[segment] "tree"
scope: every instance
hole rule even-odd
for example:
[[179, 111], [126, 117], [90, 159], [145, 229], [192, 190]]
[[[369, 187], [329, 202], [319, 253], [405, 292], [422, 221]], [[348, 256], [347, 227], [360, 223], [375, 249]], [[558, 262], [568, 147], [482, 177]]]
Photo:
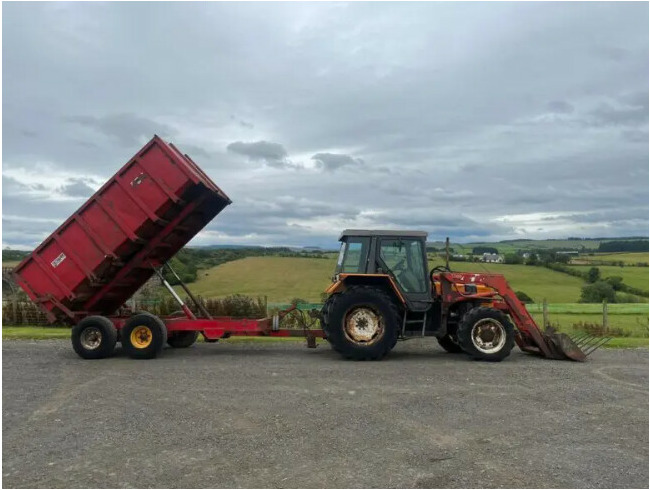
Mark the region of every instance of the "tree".
[[526, 265], [534, 266], [539, 265], [540, 261], [538, 255], [535, 253], [531, 253], [527, 260], [526, 261]]
[[492, 247], [482, 246], [477, 246], [472, 249], [472, 254], [477, 255], [481, 255], [485, 253], [495, 254], [499, 254], [498, 249]]
[[589, 284], [583, 287], [581, 293], [580, 303], [600, 303], [605, 299], [610, 303], [616, 303], [616, 294], [613, 287], [605, 281], [598, 281], [592, 284]]
[[593, 267], [591, 268], [590, 268], [587, 274], [587, 281], [592, 284], [595, 283], [600, 280], [600, 271], [597, 267]]
[[615, 291], [619, 291], [623, 289], [624, 285], [623, 284], [623, 278], [619, 276], [611, 276], [613, 277], [608, 277], [604, 280], [609, 284], [610, 284]]
[[515, 253], [510, 253], [505, 255], [504, 260], [505, 264], [522, 264], [523, 262], [523, 258], [522, 256]]
[[563, 264], [567, 264], [570, 262], [571, 258], [568, 254], [555, 254], [555, 262]]
[[648, 240], [621, 240], [617, 241], [600, 242], [598, 249], [599, 252], [647, 252], [649, 248], [649, 244]]

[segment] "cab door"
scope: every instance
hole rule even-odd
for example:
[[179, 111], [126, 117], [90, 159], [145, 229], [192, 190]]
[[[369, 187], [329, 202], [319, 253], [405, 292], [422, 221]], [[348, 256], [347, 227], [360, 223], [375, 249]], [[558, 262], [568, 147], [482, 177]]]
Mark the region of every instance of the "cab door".
[[423, 240], [415, 238], [383, 237], [378, 240], [379, 253], [377, 271], [382, 270], [394, 278], [402, 294], [409, 303], [410, 308], [414, 311], [422, 311], [428, 309], [432, 302], [430, 283], [427, 278], [427, 270], [426, 253]]

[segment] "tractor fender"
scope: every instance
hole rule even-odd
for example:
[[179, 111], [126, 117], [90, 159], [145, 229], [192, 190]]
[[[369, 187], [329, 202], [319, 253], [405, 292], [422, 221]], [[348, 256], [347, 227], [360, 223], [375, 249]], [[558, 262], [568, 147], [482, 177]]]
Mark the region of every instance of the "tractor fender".
[[367, 286], [375, 286], [380, 287], [386, 291], [398, 305], [406, 306], [406, 302], [395, 281], [389, 274], [339, 274], [336, 280], [326, 289], [325, 294], [330, 295], [340, 293], [344, 291], [349, 287], [358, 285]]

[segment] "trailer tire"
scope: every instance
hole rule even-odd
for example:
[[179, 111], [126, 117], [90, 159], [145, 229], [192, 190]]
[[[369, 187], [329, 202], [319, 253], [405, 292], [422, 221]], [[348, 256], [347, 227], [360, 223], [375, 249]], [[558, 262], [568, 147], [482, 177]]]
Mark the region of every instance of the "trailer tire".
[[440, 338], [437, 338], [438, 343], [443, 349], [449, 353], [453, 353], [454, 354], [463, 352], [463, 350], [459, 344], [448, 334]]
[[197, 331], [180, 331], [175, 333], [167, 338], [167, 344], [173, 348], [185, 348], [189, 347], [195, 343], [198, 338], [199, 332]]
[[82, 320], [72, 328], [71, 335], [71, 340], [74, 351], [81, 357], [85, 359], [100, 359], [108, 357], [113, 353], [118, 337], [117, 330], [113, 324], [108, 318], [101, 316], [88, 316]]
[[382, 290], [374, 287], [364, 286], [353, 286], [342, 293], [334, 296], [327, 317], [327, 338], [333, 349], [346, 358], [357, 360], [378, 360], [382, 358], [395, 346], [400, 322], [400, 318], [398, 309], [391, 297]]
[[466, 312], [457, 329], [458, 342], [463, 351], [475, 359], [491, 362], [500, 362], [510, 354], [515, 342], [515, 329], [512, 323], [506, 315], [500, 311], [493, 308], [483, 307], [476, 307]]
[[140, 313], [129, 318], [122, 329], [121, 336], [123, 349], [131, 358], [138, 359], [151, 359], [158, 356], [167, 340], [167, 328], [160, 318], [150, 313]]

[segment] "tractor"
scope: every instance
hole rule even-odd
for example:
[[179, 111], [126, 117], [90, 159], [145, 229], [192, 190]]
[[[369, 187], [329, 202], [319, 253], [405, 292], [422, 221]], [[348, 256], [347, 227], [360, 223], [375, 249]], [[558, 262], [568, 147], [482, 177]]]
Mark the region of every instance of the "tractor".
[[465, 353], [477, 360], [497, 362], [506, 358], [516, 343], [523, 351], [548, 358], [582, 361], [604, 341], [593, 338], [573, 338], [548, 328], [543, 333], [501, 274], [493, 274], [453, 272], [443, 265], [429, 271], [426, 250], [427, 233], [421, 231], [345, 230], [340, 237], [341, 246], [332, 283], [326, 290], [327, 298], [319, 315], [323, 333], [335, 351], [347, 358], [358, 360], [379, 360], [391, 351], [398, 341], [415, 337], [434, 336], [445, 351], [452, 353]]

